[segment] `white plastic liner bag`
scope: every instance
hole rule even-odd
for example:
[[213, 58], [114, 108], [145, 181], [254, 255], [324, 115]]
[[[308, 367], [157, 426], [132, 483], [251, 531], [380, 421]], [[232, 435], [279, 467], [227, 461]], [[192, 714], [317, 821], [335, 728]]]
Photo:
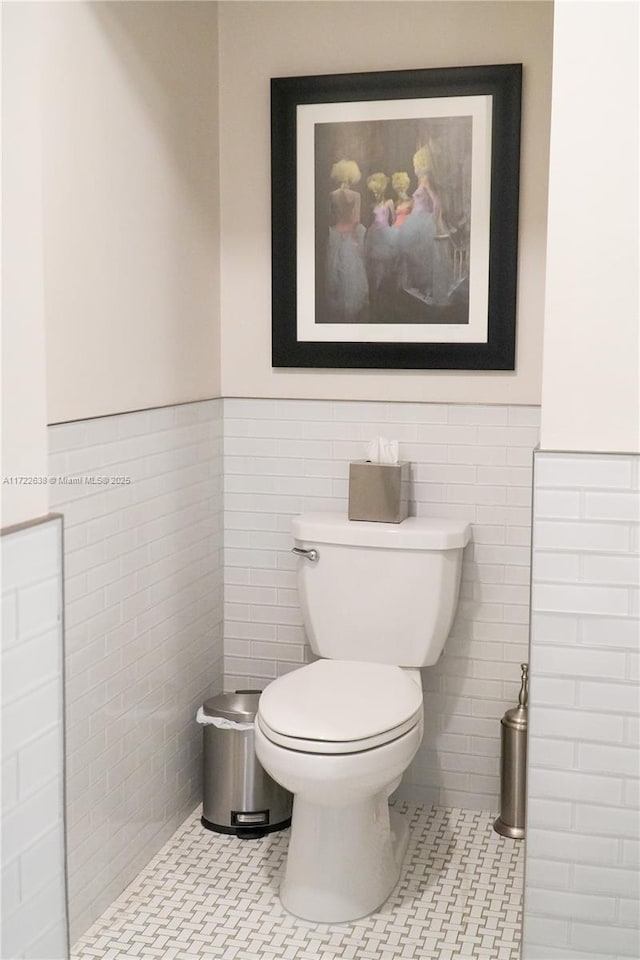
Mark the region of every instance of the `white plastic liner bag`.
[[239, 722], [220, 717], [206, 715], [202, 706], [198, 710], [196, 717], [196, 722], [202, 725], [212, 725], [220, 729], [241, 731], [254, 730], [254, 722]]

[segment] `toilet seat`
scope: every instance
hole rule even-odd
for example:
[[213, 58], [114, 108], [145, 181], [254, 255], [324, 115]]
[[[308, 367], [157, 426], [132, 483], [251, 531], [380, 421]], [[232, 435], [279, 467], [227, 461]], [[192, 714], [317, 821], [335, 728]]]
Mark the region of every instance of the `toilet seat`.
[[326, 755], [356, 753], [371, 749], [388, 743], [400, 737], [415, 727], [419, 721], [421, 714], [421, 709], [403, 724], [376, 736], [353, 741], [323, 741], [290, 737], [273, 731], [263, 719], [258, 717], [257, 722], [265, 735], [272, 743], [293, 751]]
[[280, 678], [268, 686], [260, 698], [257, 721], [266, 737], [273, 742], [288, 749], [309, 753], [328, 754], [354, 753], [383, 745], [401, 736], [415, 726], [422, 718], [422, 690], [406, 672], [394, 665], [349, 661], [320, 660]]

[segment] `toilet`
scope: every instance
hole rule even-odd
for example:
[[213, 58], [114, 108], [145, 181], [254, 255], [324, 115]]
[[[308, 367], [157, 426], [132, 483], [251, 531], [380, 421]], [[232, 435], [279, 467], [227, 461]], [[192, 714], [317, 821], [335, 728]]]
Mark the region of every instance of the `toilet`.
[[283, 906], [294, 915], [310, 921], [336, 923], [354, 920], [373, 912], [389, 897], [398, 881], [409, 837], [406, 819], [389, 808], [388, 799], [417, 752], [423, 735], [423, 695], [419, 668], [436, 663], [442, 651], [457, 608], [464, 545], [469, 541], [470, 525], [462, 521], [410, 517], [398, 524], [350, 521], [340, 514], [308, 513], [293, 520], [299, 598], [310, 648], [321, 659], [274, 680], [261, 694], [255, 728], [255, 750], [262, 765], [272, 778], [294, 794], [291, 836], [280, 896]]

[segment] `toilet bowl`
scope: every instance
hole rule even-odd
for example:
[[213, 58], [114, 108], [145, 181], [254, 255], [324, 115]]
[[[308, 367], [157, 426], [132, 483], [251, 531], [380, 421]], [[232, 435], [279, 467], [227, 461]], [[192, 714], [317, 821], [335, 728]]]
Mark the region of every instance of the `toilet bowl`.
[[291, 838], [280, 896], [284, 907], [301, 918], [324, 922], [346, 922], [371, 913], [385, 901], [396, 886], [408, 840], [407, 825], [389, 809], [388, 800], [419, 747], [423, 732], [422, 690], [418, 671], [403, 671], [395, 666], [334, 661], [319, 661], [273, 682], [261, 697], [255, 732], [255, 749], [261, 764], [274, 779], [294, 794]]
[[470, 535], [469, 525], [458, 521], [409, 518], [398, 524], [351, 521], [337, 514], [310, 514], [296, 517], [293, 523], [299, 596], [308, 640], [319, 660], [274, 680], [260, 696], [255, 732], [255, 751], [266, 772], [294, 795], [290, 842], [280, 895], [283, 906], [297, 916], [311, 921], [336, 923], [354, 920], [375, 911], [389, 897], [398, 881], [408, 841], [407, 821], [390, 809], [388, 799], [417, 752], [423, 735], [422, 689], [419, 668], [436, 662], [443, 648], [457, 607], [463, 549]]

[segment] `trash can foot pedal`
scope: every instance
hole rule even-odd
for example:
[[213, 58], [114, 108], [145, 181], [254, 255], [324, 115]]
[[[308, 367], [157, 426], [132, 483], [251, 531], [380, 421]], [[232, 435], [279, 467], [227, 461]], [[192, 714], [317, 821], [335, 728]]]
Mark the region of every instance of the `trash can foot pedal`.
[[215, 824], [211, 822], [202, 815], [201, 820], [202, 826], [211, 831], [234, 836], [243, 839], [258, 839], [270, 833], [287, 828], [291, 825], [291, 818], [280, 822], [276, 824], [257, 826], [253, 825], [249, 826], [230, 826]]

